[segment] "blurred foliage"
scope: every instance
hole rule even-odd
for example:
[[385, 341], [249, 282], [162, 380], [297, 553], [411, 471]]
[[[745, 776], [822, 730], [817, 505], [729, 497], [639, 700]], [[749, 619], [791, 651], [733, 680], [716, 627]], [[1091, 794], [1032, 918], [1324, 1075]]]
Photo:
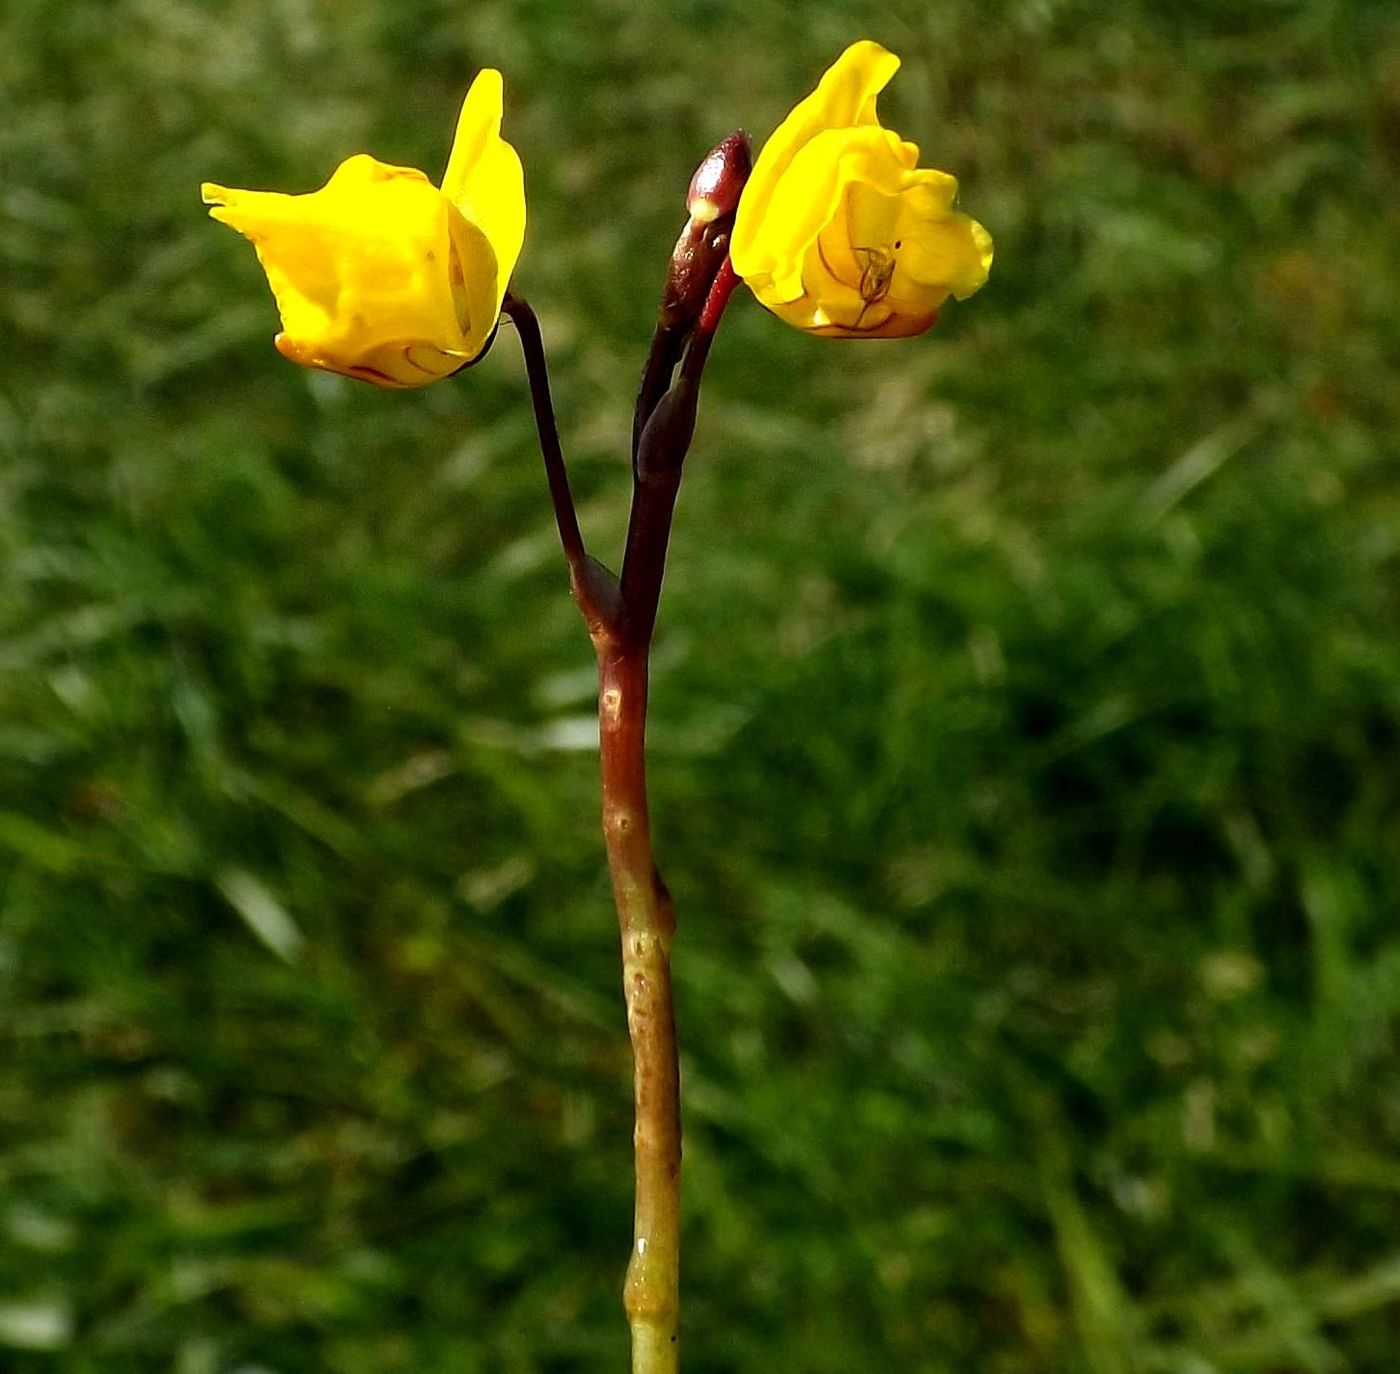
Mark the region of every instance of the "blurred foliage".
[[275, 313], [248, 245], [202, 217], [198, 181], [309, 190], [353, 150], [440, 171], [461, 91], [481, 64], [506, 71], [508, 133], [526, 160], [533, 217], [518, 283], [543, 317], [586, 527], [600, 552], [621, 542], [631, 393], [686, 182], [699, 155], [738, 122], [762, 136], [850, 38], [879, 37], [906, 60], [881, 109], [963, 182], [965, 204], [998, 238], [992, 284], [917, 343], [840, 345], [803, 338], [740, 300], [716, 351], [677, 529], [654, 690], [656, 832], [683, 923], [675, 957], [685, 1062], [688, 1370], [1115, 1374], [1316, 1374], [1395, 1370], [1400, 1337], [1400, 484], [1400, 15], [1390, 0], [816, 4], [303, 0], [6, 0], [0, 59], [0, 1125], [0, 1366], [17, 1374], [486, 1374], [621, 1370], [627, 1337], [617, 1302], [630, 1216], [630, 1073], [595, 804], [590, 651], [565, 592], [512, 338], [457, 384], [393, 395], [293, 369], [270, 349]]

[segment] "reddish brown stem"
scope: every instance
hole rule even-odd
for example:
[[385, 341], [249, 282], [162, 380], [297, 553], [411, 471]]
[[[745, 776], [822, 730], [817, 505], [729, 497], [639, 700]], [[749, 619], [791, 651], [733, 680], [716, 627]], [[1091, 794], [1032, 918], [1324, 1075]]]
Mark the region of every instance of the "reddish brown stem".
[[673, 386], [652, 404], [635, 447], [633, 503], [619, 590], [623, 613], [613, 634], [593, 636], [598, 658], [604, 832], [620, 924], [625, 999], [634, 1060], [636, 1190], [633, 1246], [623, 1293], [633, 1337], [632, 1374], [675, 1374], [678, 1368], [681, 1133], [678, 1060], [670, 972], [670, 946], [675, 927], [673, 904], [653, 858], [646, 793], [645, 744], [649, 655], [683, 462], [693, 434], [701, 375], [719, 320], [736, 280], [726, 258], [718, 266]]
[[633, 1245], [624, 1288], [624, 1302], [633, 1332], [633, 1374], [671, 1374], [678, 1366], [680, 1182], [681, 1149], [678, 1064], [669, 959], [675, 920], [671, 900], [654, 862], [646, 797], [645, 732], [648, 681], [646, 645], [631, 647], [604, 639], [598, 643], [599, 705], [604, 834], [620, 926], [625, 1002], [634, 1060], [635, 1146], [636, 1183]]
[[633, 503], [620, 581], [585, 553], [554, 418], [539, 324], [527, 303], [508, 295], [502, 309], [514, 320], [524, 354], [551, 497], [573, 588], [597, 654], [604, 835], [620, 927], [627, 1022], [634, 1058], [636, 1188], [633, 1243], [623, 1297], [632, 1332], [632, 1374], [677, 1374], [679, 1357], [680, 1127], [679, 1073], [670, 970], [670, 947], [675, 925], [672, 901], [653, 859], [646, 791], [645, 746], [649, 655], [682, 465], [693, 433], [700, 379], [715, 329], [735, 281], [723, 251], [728, 231], [701, 236], [704, 270], [683, 279], [694, 325], [659, 332], [640, 387], [634, 441]]

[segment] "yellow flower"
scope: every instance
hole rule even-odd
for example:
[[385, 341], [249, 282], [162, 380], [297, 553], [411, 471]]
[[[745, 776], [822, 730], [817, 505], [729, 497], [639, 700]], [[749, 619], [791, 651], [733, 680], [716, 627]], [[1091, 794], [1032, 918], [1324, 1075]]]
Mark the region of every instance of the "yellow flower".
[[208, 182], [200, 189], [212, 215], [252, 240], [276, 300], [282, 324], [275, 346], [293, 361], [389, 387], [417, 387], [451, 374], [480, 355], [493, 337], [506, 289], [523, 242], [525, 211], [522, 165], [516, 151], [500, 137], [502, 81], [499, 71], [480, 71], [465, 98], [441, 189], [419, 170], [384, 164], [362, 153], [343, 162], [320, 191], [299, 195], [229, 189]]
[[897, 56], [868, 39], [851, 44], [823, 76], [816, 90], [793, 109], [761, 151], [740, 201], [731, 246], [732, 265], [768, 309], [795, 327], [834, 337], [899, 337], [928, 330], [949, 294], [963, 300], [985, 283], [992, 258], [992, 239], [979, 223], [953, 209], [958, 182], [946, 172], [918, 167], [919, 149], [878, 123], [875, 99], [900, 66]]

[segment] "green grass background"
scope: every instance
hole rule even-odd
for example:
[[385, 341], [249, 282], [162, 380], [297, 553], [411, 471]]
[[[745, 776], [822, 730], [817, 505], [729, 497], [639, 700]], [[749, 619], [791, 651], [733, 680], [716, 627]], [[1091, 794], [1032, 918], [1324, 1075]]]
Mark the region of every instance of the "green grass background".
[[505, 71], [508, 133], [526, 161], [531, 221], [517, 285], [541, 313], [585, 527], [598, 552], [617, 550], [626, 515], [629, 405], [688, 174], [736, 124], [762, 138], [848, 40], [871, 35], [904, 56], [884, 117], [963, 180], [963, 203], [997, 238], [991, 283], [919, 341], [855, 346], [805, 338], [739, 298], [715, 350], [677, 526], [655, 668], [653, 797], [659, 851], [681, 914], [675, 961], [685, 1074], [686, 1368], [694, 1374], [1379, 1374], [1400, 1369], [1400, 311], [1400, 14], [1391, 0], [850, 3], [417, 0], [4, 0], [0, 84], [0, 1367], [15, 1374], [560, 1374], [625, 1367], [619, 1289], [630, 1225], [630, 1079], [612, 918], [595, 813], [590, 650], [564, 587], [513, 337], [458, 382], [396, 395], [296, 370], [272, 351], [273, 305], [248, 245], [203, 217], [197, 182], [309, 190], [355, 150], [440, 172], [462, 90], [480, 65]]

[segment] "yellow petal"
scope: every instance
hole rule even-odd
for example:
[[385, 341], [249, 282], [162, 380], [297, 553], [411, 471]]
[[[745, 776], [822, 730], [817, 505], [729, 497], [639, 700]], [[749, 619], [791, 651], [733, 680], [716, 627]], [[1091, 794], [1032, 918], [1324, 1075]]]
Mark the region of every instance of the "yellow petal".
[[982, 225], [965, 214], [953, 213], [909, 230], [899, 257], [899, 270], [917, 283], [944, 286], [958, 300], [966, 299], [986, 283], [993, 257], [992, 237]]
[[480, 230], [492, 247], [497, 266], [495, 310], [497, 314], [522, 247], [526, 220], [523, 168], [516, 150], [500, 136], [503, 107], [503, 84], [500, 72], [489, 68], [478, 73], [464, 100], [441, 188], [444, 195], [457, 207], [465, 219]]
[[898, 60], [874, 43], [862, 42], [849, 47], [822, 79], [815, 92], [796, 107], [764, 147], [740, 202], [731, 252], [734, 267], [766, 307], [796, 327], [836, 337], [895, 337], [919, 333], [931, 326], [948, 295], [966, 298], [985, 282], [992, 258], [991, 238], [978, 223], [953, 210], [957, 180], [946, 172], [918, 167], [918, 148], [878, 124], [875, 98], [898, 66]]
[[278, 349], [298, 362], [389, 385], [416, 386], [448, 374], [478, 355], [496, 326], [497, 272], [489, 242], [420, 171], [381, 164], [364, 154], [344, 161], [320, 191], [302, 195], [234, 190], [207, 183], [202, 189], [212, 215], [252, 240], [277, 302], [283, 327]]
[[298, 196], [230, 189], [207, 182], [201, 189], [213, 215], [253, 241], [283, 318], [277, 348], [294, 361], [391, 386], [416, 386], [450, 373], [478, 357], [494, 336], [509, 278], [521, 250], [525, 219], [522, 166], [513, 148], [501, 139], [502, 81], [498, 71], [481, 71], [465, 98], [442, 189], [434, 186], [420, 170], [385, 165], [363, 154], [344, 161], [320, 191]]
[[822, 77], [815, 91], [798, 104], [778, 127], [760, 152], [741, 199], [731, 242], [731, 257], [736, 273], [747, 279], [751, 272], [764, 270], [759, 239], [769, 204], [779, 183], [800, 151], [815, 137], [826, 130], [876, 125], [876, 98], [899, 68], [900, 59], [877, 43], [864, 39], [849, 46]]
[[[821, 231], [841, 210], [849, 188], [855, 184], [886, 198], [898, 196], [912, 181], [898, 153], [900, 139], [888, 130], [868, 125], [824, 131], [805, 145], [792, 160], [789, 171], [776, 186], [765, 215], [754, 236], [754, 277], [770, 279], [779, 298], [792, 300], [802, 293], [802, 269], [808, 253]], [[847, 240], [853, 245], [873, 247], [883, 242], [883, 230], [870, 223], [848, 227]]]

